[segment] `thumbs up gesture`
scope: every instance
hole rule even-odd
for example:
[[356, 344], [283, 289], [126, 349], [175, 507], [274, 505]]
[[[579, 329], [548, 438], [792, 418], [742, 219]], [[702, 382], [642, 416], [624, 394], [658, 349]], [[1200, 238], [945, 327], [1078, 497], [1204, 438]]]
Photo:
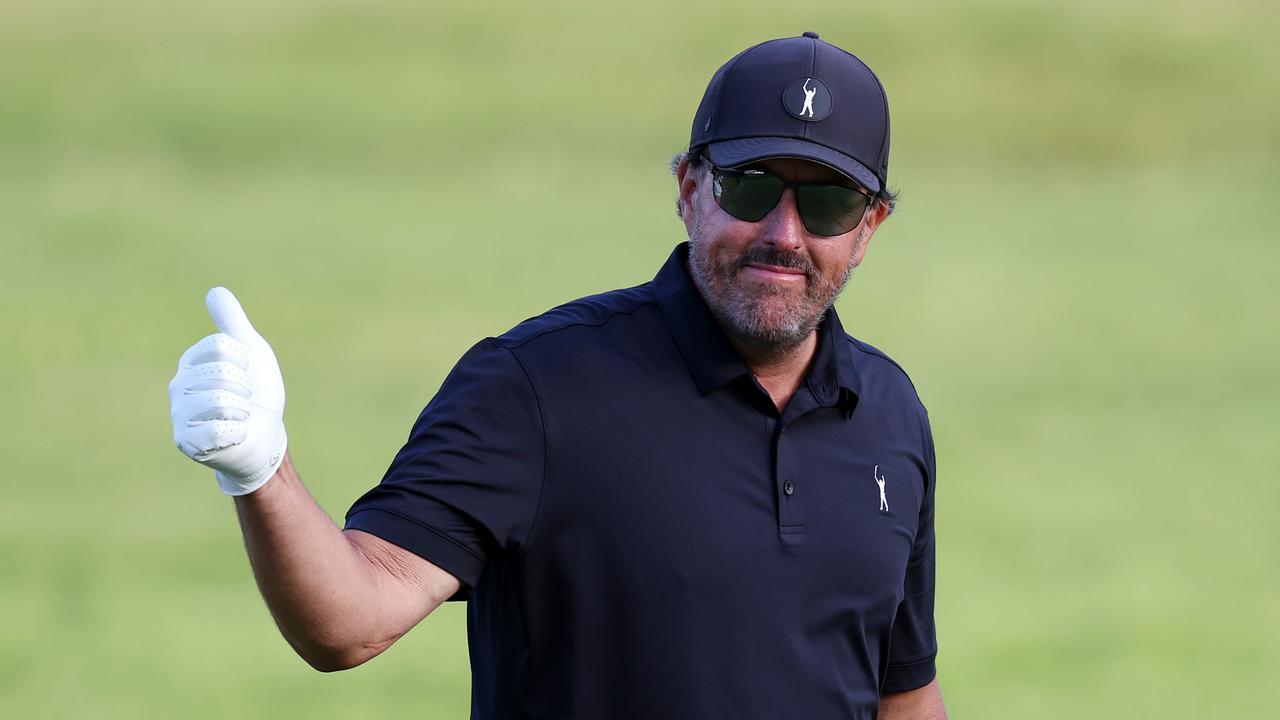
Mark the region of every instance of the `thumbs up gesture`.
[[183, 352], [169, 390], [174, 441], [180, 451], [197, 462], [213, 469], [222, 492], [235, 497], [257, 490], [273, 476], [284, 457], [287, 438], [282, 418], [286, 399], [280, 369], [272, 348], [255, 330], [232, 292], [217, 286], [206, 295], [206, 306], [218, 332], [202, 339]]

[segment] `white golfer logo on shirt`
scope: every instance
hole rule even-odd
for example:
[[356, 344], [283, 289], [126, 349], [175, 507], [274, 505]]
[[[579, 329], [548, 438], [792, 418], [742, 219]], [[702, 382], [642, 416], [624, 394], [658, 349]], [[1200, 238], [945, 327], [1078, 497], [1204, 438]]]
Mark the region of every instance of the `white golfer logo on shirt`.
[[813, 78], [806, 78], [805, 82], [802, 89], [805, 95], [803, 106], [799, 113], [800, 116], [804, 116], [807, 111], [808, 117], [814, 117], [813, 101], [817, 91], [817, 87], [810, 89], [809, 83]]
[[873, 471], [873, 475], [879, 488], [880, 504], [879, 508], [881, 512], [888, 512], [889, 508], [887, 498], [885, 491], [886, 479], [884, 475], [878, 472], [878, 465], [876, 465]]

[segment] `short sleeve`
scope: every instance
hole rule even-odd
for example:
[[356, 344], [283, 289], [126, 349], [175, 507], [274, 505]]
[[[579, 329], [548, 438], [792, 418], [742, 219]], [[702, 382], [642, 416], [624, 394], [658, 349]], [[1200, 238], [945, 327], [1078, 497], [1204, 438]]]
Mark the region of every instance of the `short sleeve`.
[[934, 501], [936, 481], [936, 461], [933, 440], [927, 416], [923, 416], [922, 448], [927, 484], [921, 506], [917, 533], [905, 573], [903, 598], [897, 610], [890, 641], [889, 662], [882, 692], [902, 692], [925, 686], [935, 677], [937, 647], [934, 617], [935, 565]]
[[479, 579], [486, 562], [526, 543], [541, 492], [545, 446], [540, 406], [535, 391], [515, 355], [489, 338], [472, 347], [459, 361], [417, 419], [407, 441], [395, 457], [380, 484], [358, 499], [347, 513], [345, 528], [365, 531], [415, 553], [458, 578], [465, 586], [453, 599], [464, 599]]

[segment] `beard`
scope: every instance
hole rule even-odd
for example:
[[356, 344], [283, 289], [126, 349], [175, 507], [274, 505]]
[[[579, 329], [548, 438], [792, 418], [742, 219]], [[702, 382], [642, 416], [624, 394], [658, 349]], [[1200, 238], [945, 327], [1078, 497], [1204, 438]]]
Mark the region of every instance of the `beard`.
[[[725, 259], [713, 257], [709, 241], [701, 235], [701, 226], [695, 219], [690, 237], [689, 272], [713, 315], [727, 334], [761, 357], [779, 357], [798, 347], [818, 327], [851, 276], [856, 263], [852, 259], [839, 278], [824, 278], [808, 257], [800, 253], [787, 253], [771, 245], [750, 247], [737, 258]], [[741, 271], [753, 262], [801, 270], [806, 278], [803, 289], [753, 282], [740, 276]]]

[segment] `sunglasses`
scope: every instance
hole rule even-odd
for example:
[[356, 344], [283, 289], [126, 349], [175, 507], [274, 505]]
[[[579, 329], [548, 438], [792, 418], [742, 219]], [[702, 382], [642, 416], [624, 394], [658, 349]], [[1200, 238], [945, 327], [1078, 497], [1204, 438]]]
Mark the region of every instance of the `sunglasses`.
[[730, 169], [712, 166], [714, 195], [719, 207], [735, 218], [748, 222], [759, 222], [776, 207], [787, 187], [794, 189], [799, 216], [806, 230], [813, 235], [828, 237], [842, 235], [857, 227], [872, 199], [871, 195], [859, 188], [826, 183], [791, 183], [778, 176], [759, 169]]

